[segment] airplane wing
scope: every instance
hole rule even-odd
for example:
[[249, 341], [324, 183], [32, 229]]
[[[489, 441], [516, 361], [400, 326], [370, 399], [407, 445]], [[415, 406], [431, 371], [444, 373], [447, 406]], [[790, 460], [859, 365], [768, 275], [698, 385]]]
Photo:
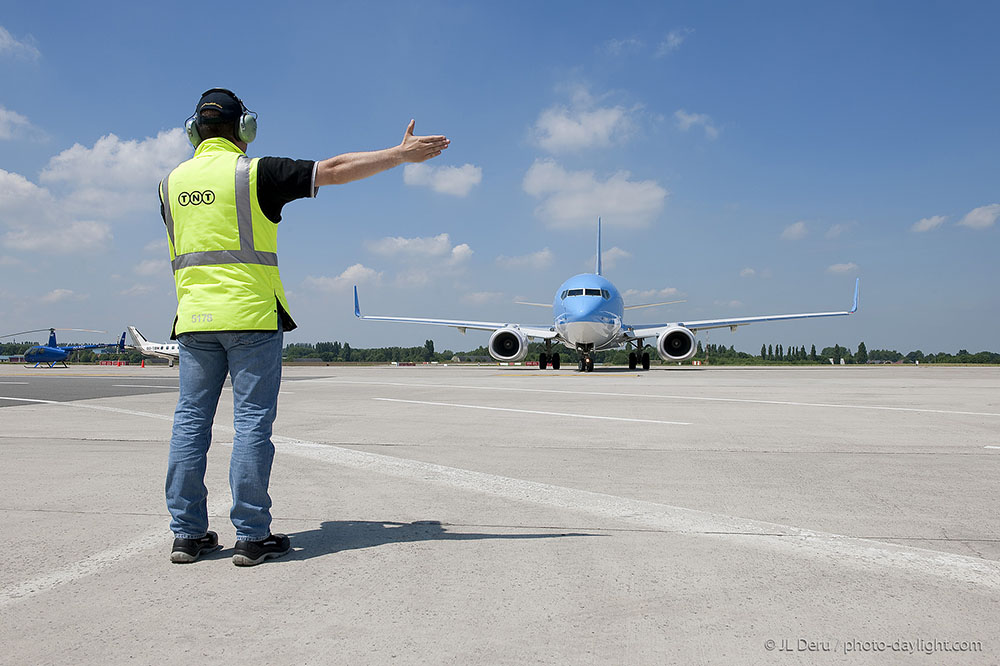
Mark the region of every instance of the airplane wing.
[[510, 323], [440, 319], [363, 315], [360, 311], [357, 289], [355, 285], [354, 291], [355, 303], [355, 316], [360, 319], [367, 320], [422, 324], [452, 327], [457, 329], [464, 334], [467, 329], [489, 331], [494, 331], [504, 328], [516, 328], [529, 338], [552, 339], [558, 337], [553, 327], [531, 326], [526, 326]]
[[859, 303], [860, 278], [857, 278], [855, 287], [853, 307], [848, 311], [830, 312], [818, 312], [721, 319], [717, 319], [686, 321], [679, 321], [674, 323], [631, 326], [623, 327], [629, 338], [634, 339], [655, 337], [668, 328], [675, 326], [681, 326], [693, 331], [730, 327], [734, 331], [736, 327], [753, 323], [811, 318], [842, 316], [853, 314], [857, 311]]

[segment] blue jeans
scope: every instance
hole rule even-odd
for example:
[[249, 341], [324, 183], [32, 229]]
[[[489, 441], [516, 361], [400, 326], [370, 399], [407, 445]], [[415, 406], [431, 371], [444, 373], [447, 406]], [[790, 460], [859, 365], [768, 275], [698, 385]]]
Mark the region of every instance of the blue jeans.
[[186, 333], [178, 335], [179, 351], [180, 394], [174, 416], [166, 482], [166, 502], [172, 518], [170, 527], [176, 537], [197, 539], [208, 532], [207, 491], [204, 481], [213, 422], [226, 375], [231, 375], [234, 404], [234, 436], [229, 475], [233, 502], [230, 515], [239, 540], [258, 541], [270, 536], [271, 506], [268, 488], [274, 449], [271, 439], [280, 382], [283, 333], [279, 332], [206, 332]]

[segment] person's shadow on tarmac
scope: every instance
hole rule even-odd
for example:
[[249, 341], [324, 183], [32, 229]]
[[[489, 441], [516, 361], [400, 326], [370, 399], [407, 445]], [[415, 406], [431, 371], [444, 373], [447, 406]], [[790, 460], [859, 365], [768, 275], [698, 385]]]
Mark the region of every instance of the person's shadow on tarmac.
[[385, 521], [326, 521], [317, 529], [288, 534], [293, 550], [282, 560], [303, 560], [343, 551], [374, 547], [392, 543], [443, 540], [461, 541], [491, 539], [533, 539], [593, 536], [600, 535], [570, 532], [524, 533], [504, 534], [448, 532], [440, 521], [428, 520], [409, 523]]

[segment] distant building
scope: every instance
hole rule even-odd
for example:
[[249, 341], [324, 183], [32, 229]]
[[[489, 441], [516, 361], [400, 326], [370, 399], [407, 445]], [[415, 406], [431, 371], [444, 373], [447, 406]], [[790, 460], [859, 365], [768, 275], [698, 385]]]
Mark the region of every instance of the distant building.
[[491, 363], [495, 362], [489, 355], [456, 355], [452, 357], [451, 361], [455, 363], [470, 363], [487, 362]]
[[24, 363], [25, 359], [24, 355], [11, 355], [7, 356], [0, 356], [0, 363]]

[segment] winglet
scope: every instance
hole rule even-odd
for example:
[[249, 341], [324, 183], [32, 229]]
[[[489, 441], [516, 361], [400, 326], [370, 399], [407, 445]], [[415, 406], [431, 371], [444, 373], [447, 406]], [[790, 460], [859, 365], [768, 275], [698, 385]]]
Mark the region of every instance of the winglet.
[[600, 216], [598, 220], [597, 239], [596, 269], [596, 274], [601, 276], [602, 272], [601, 239], [601, 219]]
[[854, 295], [854, 300], [852, 309], [849, 312], [852, 314], [858, 310], [859, 304], [860, 276], [856, 279], [856, 283]]
[[358, 296], [357, 287], [355, 284], [354, 289], [354, 311], [356, 317], [361, 318]]

